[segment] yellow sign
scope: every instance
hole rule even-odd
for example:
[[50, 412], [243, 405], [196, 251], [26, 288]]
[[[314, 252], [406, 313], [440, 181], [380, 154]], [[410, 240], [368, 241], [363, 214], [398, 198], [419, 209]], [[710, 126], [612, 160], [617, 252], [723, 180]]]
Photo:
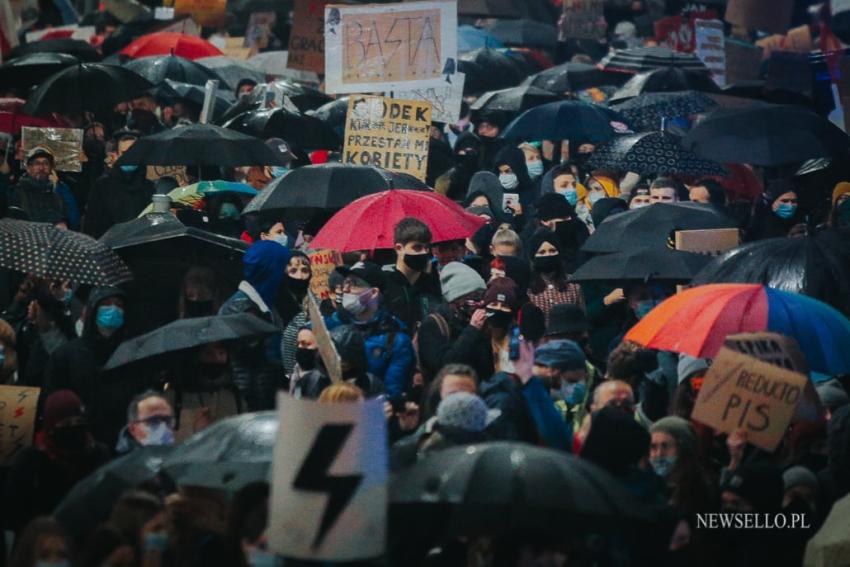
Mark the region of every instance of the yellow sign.
[[310, 280], [310, 291], [318, 298], [322, 300], [329, 298], [329, 275], [336, 267], [342, 263], [340, 253], [334, 250], [319, 250], [309, 254], [312, 276]]

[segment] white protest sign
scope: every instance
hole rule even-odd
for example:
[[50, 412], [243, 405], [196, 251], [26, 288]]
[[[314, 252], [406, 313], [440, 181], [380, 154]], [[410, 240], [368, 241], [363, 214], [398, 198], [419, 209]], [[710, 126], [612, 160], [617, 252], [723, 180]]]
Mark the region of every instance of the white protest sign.
[[279, 428], [274, 453], [268, 534], [269, 549], [277, 554], [298, 559], [324, 561], [350, 561], [380, 556], [385, 552], [388, 468], [386, 423], [382, 400], [376, 399], [365, 402], [322, 402], [293, 398], [281, 392], [278, 396]]
[[465, 74], [459, 72], [450, 76], [448, 82], [441, 86], [399, 91], [393, 91], [386, 94], [396, 99], [413, 100], [421, 100], [430, 102], [432, 106], [431, 115], [432, 121], [452, 124], [460, 119], [461, 108], [463, 97], [463, 89], [465, 81]]
[[88, 42], [96, 35], [96, 30], [94, 26], [80, 26], [76, 24], [54, 27], [26, 33], [27, 44], [42, 40], [46, 36], [50, 39], [76, 39]]
[[457, 57], [457, 4], [453, 1], [431, 1], [368, 5], [354, 5], [332, 4], [325, 7], [325, 73], [326, 89], [327, 94], [391, 91], [444, 85], [446, 76], [455, 73]]
[[710, 70], [714, 80], [721, 87], [725, 85], [726, 80], [726, 58], [724, 26], [720, 20], [711, 20], [695, 19], [695, 53]]

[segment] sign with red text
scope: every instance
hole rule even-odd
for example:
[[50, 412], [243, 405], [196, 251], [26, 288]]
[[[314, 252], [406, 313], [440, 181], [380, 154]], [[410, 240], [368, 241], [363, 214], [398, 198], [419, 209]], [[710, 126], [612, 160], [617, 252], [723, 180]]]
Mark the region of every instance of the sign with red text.
[[336, 250], [322, 249], [309, 254], [311, 269], [310, 290], [319, 300], [329, 299], [329, 277], [331, 273], [338, 266], [342, 264], [341, 254]]
[[12, 386], [0, 386], [0, 467], [9, 466], [16, 456], [26, 448], [32, 445], [35, 425], [37, 407], [40, 390], [39, 388]]

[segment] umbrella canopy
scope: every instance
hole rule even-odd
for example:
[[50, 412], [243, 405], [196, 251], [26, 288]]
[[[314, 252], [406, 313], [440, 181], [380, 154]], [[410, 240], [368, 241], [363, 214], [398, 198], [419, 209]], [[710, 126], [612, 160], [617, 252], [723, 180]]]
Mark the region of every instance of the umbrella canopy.
[[155, 480], [161, 468], [163, 460], [174, 448], [160, 445], [139, 448], [104, 465], [77, 483], [73, 487], [58, 505], [54, 513], [56, 519], [71, 536], [79, 537], [87, 534], [96, 527], [107, 520], [116, 502], [124, 492], [141, 484]]
[[211, 43], [199, 37], [175, 32], [158, 32], [139, 37], [124, 48], [120, 53], [134, 59], [143, 57], [161, 55], [173, 55], [194, 60], [202, 57], [219, 56], [224, 54]]
[[116, 165], [207, 165], [230, 166], [266, 165], [284, 165], [279, 155], [274, 152], [260, 139], [237, 132], [233, 130], [209, 124], [194, 124], [168, 130], [141, 138], [125, 153], [116, 161]]
[[0, 132], [16, 135], [20, 134], [23, 127], [67, 127], [67, 124], [63, 121], [53, 117], [49, 118], [31, 116], [20, 112], [12, 112], [0, 111]]
[[642, 174], [703, 176], [708, 175], [724, 175], [726, 171], [721, 164], [700, 158], [691, 152], [681, 147], [679, 137], [666, 132], [642, 132], [642, 133], [616, 137], [597, 147], [594, 151], [588, 163], [591, 168], [627, 171]]
[[295, 209], [310, 209], [331, 210], [340, 209], [361, 197], [390, 190], [401, 189], [431, 191], [422, 181], [412, 175], [390, 171], [371, 166], [346, 165], [337, 163], [328, 163], [295, 168], [274, 181], [246, 206], [242, 213]]
[[578, 140], [594, 143], [607, 141], [616, 135], [630, 132], [629, 127], [623, 117], [615, 111], [602, 106], [571, 100], [548, 103], [528, 110], [515, 119], [504, 131], [503, 137], [512, 140]]
[[433, 510], [446, 533], [454, 536], [503, 535], [522, 533], [540, 533], [561, 535], [577, 528], [608, 529], [623, 522], [648, 521], [650, 517], [621, 484], [606, 472], [589, 461], [551, 449], [515, 442], [494, 442], [451, 448], [436, 452], [391, 479], [390, 488], [391, 512], [399, 514], [427, 515]]
[[713, 80], [707, 70], [695, 71], [682, 68], [665, 66], [634, 75], [614, 93], [611, 98], [612, 103], [625, 100], [645, 93], [662, 92], [697, 91], [711, 93], [720, 93], [720, 88]]
[[789, 336], [797, 340], [811, 370], [831, 375], [847, 374], [850, 370], [850, 321], [838, 311], [824, 303], [804, 295], [782, 291], [756, 284], [709, 284], [688, 289], [665, 300], [631, 328], [624, 338], [650, 348], [689, 354], [696, 357], [713, 358], [722, 346], [726, 337], [733, 334], [769, 331]]
[[[248, 184], [218, 180], [213, 181], [203, 181], [193, 184], [176, 188], [167, 194], [169, 195], [173, 204], [179, 204], [194, 208], [200, 206], [206, 197], [213, 195], [220, 195], [224, 194], [243, 195], [251, 197], [255, 197], [259, 192]], [[151, 203], [139, 216], [140, 217], [152, 212], [153, 206]]]
[[150, 8], [133, 0], [104, 0], [103, 5], [104, 9], [111, 14], [122, 23], [127, 23], [144, 19], [149, 19], [150, 15]]
[[586, 252], [601, 253], [621, 252], [651, 248], [655, 249], [666, 247], [668, 239], [673, 231], [724, 228], [736, 228], [736, 222], [721, 211], [709, 205], [689, 202], [671, 204], [657, 203], [650, 206], [632, 210], [608, 217], [585, 242], [581, 249]]
[[109, 370], [129, 364], [161, 355], [193, 348], [206, 344], [244, 338], [270, 335], [279, 331], [276, 326], [250, 313], [240, 313], [231, 315], [221, 315], [180, 319], [141, 336], [125, 341], [117, 348], [102, 369]]
[[543, 104], [558, 101], [558, 96], [549, 91], [531, 86], [518, 86], [510, 88], [485, 93], [470, 107], [472, 111], [484, 113], [491, 112], [521, 113], [529, 109]]
[[77, 284], [102, 285], [118, 285], [133, 279], [130, 271], [121, 259], [105, 245], [85, 234], [56, 228], [50, 224], [8, 219], [1, 219], [0, 224], [0, 267], [46, 278], [68, 280]]
[[82, 63], [62, 70], [45, 80], [29, 97], [23, 110], [29, 114], [35, 115], [56, 112], [66, 114], [76, 114], [87, 110], [99, 114], [110, 113], [116, 104], [134, 99], [154, 87], [148, 80], [134, 72], [121, 66], [96, 63]]
[[611, 85], [621, 85], [623, 74], [604, 72], [594, 65], [574, 62], [568, 62], [550, 68], [530, 76], [522, 84], [538, 87], [557, 94], [562, 94], [579, 91], [593, 87]]
[[695, 71], [708, 72], [707, 66], [693, 53], [682, 53], [662, 47], [639, 47], [630, 49], [617, 50], [603, 58], [599, 65], [601, 69], [626, 73], [639, 73], [649, 71], [661, 67], [675, 67]]
[[[178, 101], [186, 101], [202, 107], [206, 96], [206, 92], [204, 87], [194, 84], [178, 82], [166, 78], [165, 82], [161, 83], [151, 91], [156, 97], [164, 100], [172, 104]], [[217, 118], [227, 112], [234, 102], [233, 96], [226, 90], [216, 90], [215, 95], [213, 109], [213, 116]]]
[[308, 111], [308, 114], [317, 118], [333, 129], [341, 139], [344, 135], [345, 126], [349, 101], [349, 96], [343, 96], [318, 108], [314, 111]]
[[57, 39], [38, 41], [16, 46], [10, 53], [8, 59], [10, 61], [28, 54], [49, 52], [54, 53], [61, 53], [73, 56], [81, 61], [88, 62], [95, 62], [101, 60], [101, 56], [95, 48], [86, 41], [74, 39], [66, 39]]
[[265, 75], [244, 60], [239, 60], [224, 56], [213, 56], [200, 58], [193, 60], [197, 63], [214, 71], [231, 89], [235, 89], [240, 81], [244, 79], [250, 79], [259, 84], [265, 82]]
[[636, 250], [595, 256], [580, 266], [571, 277], [571, 281], [604, 281], [611, 282], [634, 281], [661, 281], [688, 282], [711, 260], [711, 256], [666, 249], [666, 248]]
[[17, 58], [0, 65], [0, 83], [7, 87], [27, 88], [39, 84], [50, 76], [67, 67], [77, 64], [81, 61], [72, 55], [56, 52], [34, 52]]
[[703, 93], [696, 91], [648, 93], [611, 105], [619, 112], [636, 128], [643, 130], [653, 130], [661, 128], [663, 120], [689, 116], [705, 112], [718, 106], [716, 101]]
[[334, 100], [334, 98], [315, 88], [295, 82], [283, 80], [279, 80], [269, 84], [269, 87], [280, 91], [291, 100], [296, 107], [303, 112], [316, 109]]
[[507, 21], [503, 20], [497, 21], [490, 25], [489, 29], [491, 33], [503, 43], [509, 46], [521, 46], [545, 48], [554, 48], [558, 41], [558, 31], [554, 26], [545, 23], [527, 19]]
[[125, 67], [144, 77], [154, 84], [161, 84], [167, 79], [183, 83], [204, 86], [208, 80], [222, 80], [215, 72], [204, 66], [194, 62], [186, 58], [172, 55], [156, 56], [142, 57], [126, 62]]
[[496, 48], [503, 47], [503, 43], [499, 39], [486, 29], [476, 27], [469, 25], [463, 25], [458, 28], [457, 38], [458, 46], [457, 44], [458, 52], [467, 52], [482, 48]]
[[284, 108], [250, 111], [236, 117], [226, 123], [225, 127], [232, 130], [260, 138], [280, 137], [296, 147], [304, 149], [337, 149], [340, 145], [340, 139], [330, 127], [318, 118], [309, 115], [293, 112]]
[[476, 232], [486, 221], [482, 218], [465, 212], [457, 203], [439, 194], [424, 191], [392, 190], [362, 197], [353, 202], [335, 214], [316, 235], [310, 246], [316, 249], [327, 248], [342, 252], [362, 250], [386, 249], [394, 247], [393, 237], [395, 225], [405, 217], [414, 217], [427, 224], [433, 234], [433, 243], [467, 238]]
[[288, 51], [266, 51], [252, 56], [246, 62], [261, 72], [267, 75], [286, 77], [301, 81], [305, 81], [318, 84], [320, 82], [318, 76], [315, 72], [292, 69], [287, 66], [288, 58]]
[[773, 238], [747, 243], [728, 251], [717, 257], [696, 275], [692, 283], [698, 285], [713, 283], [758, 283], [776, 289], [808, 295], [833, 306], [846, 314], [850, 314], [850, 269], [833, 249], [816, 238], [802, 237], [798, 238]]
[[275, 411], [242, 414], [219, 421], [182, 442], [179, 451], [175, 451], [164, 460], [162, 470], [179, 485], [208, 487], [234, 492], [253, 482], [266, 482], [271, 468], [272, 453], [278, 430], [278, 417]]
[[721, 162], [774, 166], [801, 162], [811, 158], [838, 155], [848, 151], [848, 136], [828, 120], [803, 107], [779, 105], [762, 105], [746, 108], [715, 110], [699, 123], [685, 136], [683, 144], [699, 156]]
[[[475, 92], [482, 92], [502, 89], [518, 85], [528, 73], [522, 60], [496, 49], [482, 48], [459, 55], [458, 70], [467, 74], [464, 90], [468, 88], [475, 88]], [[473, 63], [473, 68], [469, 73], [464, 63]], [[467, 88], [467, 82], [472, 86]]]
[[458, 0], [458, 16], [467, 16], [483, 18], [519, 18], [522, 14], [514, 5], [512, 0]]

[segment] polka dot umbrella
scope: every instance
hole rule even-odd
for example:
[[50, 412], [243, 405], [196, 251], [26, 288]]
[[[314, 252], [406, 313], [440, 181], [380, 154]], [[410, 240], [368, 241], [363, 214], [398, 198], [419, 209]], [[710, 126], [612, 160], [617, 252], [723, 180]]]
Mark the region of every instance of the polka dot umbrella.
[[8, 219], [1, 219], [0, 224], [0, 267], [54, 279], [66, 279], [78, 284], [101, 285], [117, 285], [132, 280], [132, 274], [124, 262], [107, 246], [86, 235], [68, 230], [58, 229], [50, 224]]

